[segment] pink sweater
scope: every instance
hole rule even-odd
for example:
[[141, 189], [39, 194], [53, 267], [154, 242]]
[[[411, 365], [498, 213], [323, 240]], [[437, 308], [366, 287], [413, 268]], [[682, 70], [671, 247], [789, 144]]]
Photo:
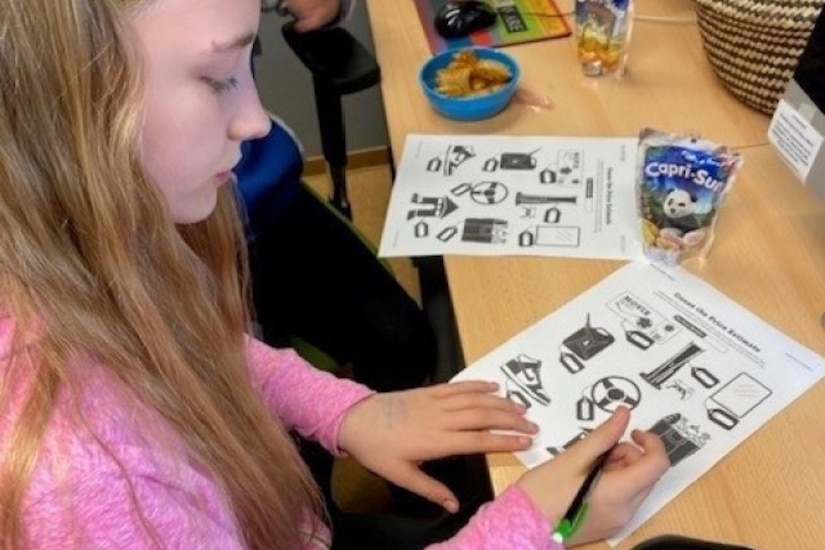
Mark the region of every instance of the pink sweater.
[[[33, 474], [32, 484], [24, 502], [24, 518], [33, 549], [155, 548], [155, 543], [144, 527], [144, 521], [152, 526], [166, 549], [240, 549], [244, 547], [232, 514], [210, 474], [193, 465], [182, 442], [155, 412], [127, 405], [104, 368], [90, 364], [74, 371], [83, 373], [81, 405], [91, 431], [82, 429], [68, 419], [69, 398], [62, 391]], [[341, 421], [351, 406], [371, 394], [367, 388], [316, 370], [291, 351], [273, 349], [250, 338], [247, 351], [253, 380], [272, 412], [280, 418], [286, 427], [318, 441], [330, 451], [338, 454], [336, 443]], [[551, 541], [550, 527], [523, 492], [514, 486], [478, 511], [469, 524], [451, 540], [433, 547], [444, 549], [508, 548], [557, 550], [561, 547]], [[22, 395], [0, 407], [0, 454], [7, 451], [10, 421], [18, 415]], [[0, 374], [6, 374], [12, 326], [10, 318], [0, 318]], [[302, 545], [305, 550], [324, 547], [322, 539]], [[136, 503], [143, 515], [143, 522], [135, 508]], [[95, 437], [106, 445], [106, 452]]]

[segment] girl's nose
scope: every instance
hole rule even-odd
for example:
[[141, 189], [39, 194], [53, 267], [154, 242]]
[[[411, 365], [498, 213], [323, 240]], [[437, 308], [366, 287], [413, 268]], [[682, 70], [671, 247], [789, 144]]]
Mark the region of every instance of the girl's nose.
[[243, 141], [265, 137], [269, 132], [271, 124], [269, 116], [261, 103], [253, 80], [250, 78], [241, 84], [239, 103], [239, 107], [230, 124], [229, 131], [229, 137], [234, 141]]

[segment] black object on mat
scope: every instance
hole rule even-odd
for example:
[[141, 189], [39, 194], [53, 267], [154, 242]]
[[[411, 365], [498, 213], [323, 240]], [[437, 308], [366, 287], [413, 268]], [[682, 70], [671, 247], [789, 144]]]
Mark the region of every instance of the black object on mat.
[[749, 547], [692, 538], [676, 535], [662, 535], [635, 545], [632, 550], [756, 550]]

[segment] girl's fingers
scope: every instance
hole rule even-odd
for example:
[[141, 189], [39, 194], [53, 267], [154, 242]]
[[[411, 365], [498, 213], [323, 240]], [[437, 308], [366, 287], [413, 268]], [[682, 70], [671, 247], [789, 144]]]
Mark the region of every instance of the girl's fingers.
[[445, 413], [439, 421], [444, 422], [444, 429], [449, 432], [455, 431], [510, 430], [528, 434], [534, 434], [538, 432], [538, 426], [522, 415], [505, 410], [486, 408], [477, 408]]
[[643, 456], [642, 450], [638, 447], [630, 443], [622, 442], [617, 445], [613, 450], [605, 466], [605, 470], [615, 470], [624, 468], [632, 464], [638, 460]]
[[445, 397], [465, 393], [490, 393], [498, 391], [499, 386], [496, 382], [482, 381], [462, 381], [460, 382], [439, 384], [428, 388], [433, 397]]
[[468, 432], [455, 433], [451, 436], [449, 443], [442, 448], [441, 456], [465, 455], [483, 453], [506, 452], [513, 452], [527, 450], [532, 444], [532, 438], [524, 435], [501, 434], [483, 431], [479, 432]]
[[422, 471], [412, 464], [404, 463], [395, 468], [390, 472], [388, 472], [387, 478], [394, 483], [424, 498], [445, 508], [448, 512], [453, 513], [458, 511], [458, 502], [452, 491], [443, 484], [422, 472]]
[[663, 474], [670, 466], [670, 462], [665, 445], [662, 440], [658, 435], [648, 431], [637, 430], [633, 430], [631, 436], [636, 443], [642, 448], [645, 460], [655, 461], [657, 466], [661, 469]]
[[631, 437], [640, 445], [643, 451], [643, 456], [628, 466], [622, 476], [623, 481], [630, 487], [635, 487], [638, 492], [652, 487], [670, 467], [670, 463], [664, 445], [659, 437], [654, 433], [634, 430]]
[[523, 405], [517, 404], [507, 399], [494, 394], [486, 393], [464, 393], [454, 395], [447, 398], [443, 399], [443, 410], [448, 411], [459, 411], [467, 409], [484, 408], [494, 409], [521, 414], [526, 413], [526, 409]]
[[617, 443], [626, 429], [629, 421], [629, 410], [625, 407], [620, 407], [609, 419], [601, 424], [593, 431], [561, 455], [569, 455], [571, 460], [580, 462], [585, 468], [604, 453], [612, 449]]
[[631, 436], [634, 441], [641, 447], [643, 448], [645, 453], [666, 454], [666, 450], [664, 444], [659, 436], [651, 432], [636, 429], [632, 431]]

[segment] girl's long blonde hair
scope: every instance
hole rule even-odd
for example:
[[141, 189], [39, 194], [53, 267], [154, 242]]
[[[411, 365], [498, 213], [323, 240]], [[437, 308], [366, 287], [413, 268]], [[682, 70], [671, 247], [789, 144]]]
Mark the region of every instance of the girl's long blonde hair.
[[195, 460], [213, 474], [233, 510], [249, 548], [295, 548], [303, 514], [320, 511], [317, 492], [288, 435], [272, 417], [253, 390], [246, 371], [243, 339], [248, 323], [245, 302], [245, 249], [231, 190], [223, 189], [215, 213], [201, 223], [177, 228], [170, 219], [160, 195], [141, 168], [138, 151], [141, 61], [128, 22], [129, 12], [150, 0], [0, 0], [0, 308], [13, 316], [17, 327], [38, 327], [38, 339], [23, 350], [23, 331], [15, 335], [17, 353], [0, 359], [7, 363], [5, 382], [0, 389], [0, 410], [13, 393], [15, 356], [35, 357], [35, 370], [25, 376], [34, 381], [17, 422], [9, 433], [0, 471], [0, 549], [25, 547], [27, 537], [21, 508], [58, 391], [75, 391], [69, 361], [80, 356], [100, 362], [139, 400], [159, 412], [186, 443]]

